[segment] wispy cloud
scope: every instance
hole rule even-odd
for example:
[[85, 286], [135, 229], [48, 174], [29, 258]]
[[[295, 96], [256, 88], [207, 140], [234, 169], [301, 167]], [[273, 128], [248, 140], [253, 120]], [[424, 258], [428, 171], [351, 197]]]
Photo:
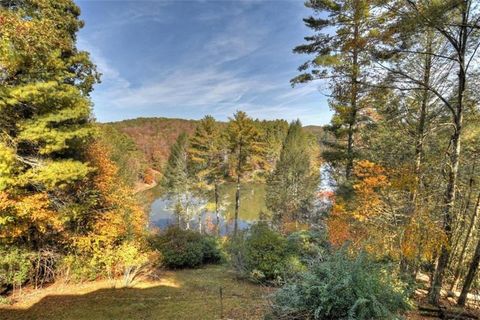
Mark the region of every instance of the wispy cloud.
[[[221, 119], [225, 119], [239, 109], [244, 110], [254, 117], [266, 119], [281, 118], [292, 119], [303, 118], [305, 123], [326, 123], [329, 117], [327, 108], [318, 108], [324, 99], [319, 93], [319, 84], [311, 84], [290, 88], [289, 79], [294, 76], [298, 60], [290, 52], [290, 30], [280, 23], [288, 16], [288, 12], [270, 7], [277, 2], [241, 1], [205, 1], [201, 4], [197, 1], [186, 2], [184, 6], [178, 6], [183, 0], [169, 1], [140, 1], [114, 5], [103, 5], [111, 9], [107, 17], [95, 16], [99, 24], [86, 21], [89, 28], [80, 34], [79, 47], [90, 52], [102, 75], [102, 81], [93, 94], [95, 112], [101, 121], [116, 120], [127, 117], [160, 115], [198, 117], [204, 114], [211, 114]], [[286, 48], [279, 57], [278, 47]], [[279, 31], [288, 33], [279, 37]]]

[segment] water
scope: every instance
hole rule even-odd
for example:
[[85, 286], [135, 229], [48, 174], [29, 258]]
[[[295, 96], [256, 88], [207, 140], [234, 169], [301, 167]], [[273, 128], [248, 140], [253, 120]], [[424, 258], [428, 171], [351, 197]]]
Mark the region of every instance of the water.
[[[255, 183], [243, 183], [241, 189], [240, 206], [238, 224], [240, 230], [247, 228], [253, 223], [260, 220], [263, 216], [268, 219], [271, 214], [267, 208], [265, 200], [266, 190], [265, 184]], [[177, 218], [173, 211], [169, 202], [162, 193], [162, 188], [158, 186], [143, 193], [144, 203], [151, 203], [150, 208], [150, 226], [162, 229], [177, 223]], [[220, 215], [220, 230], [221, 234], [228, 234], [233, 230], [234, 222], [234, 215], [236, 183], [226, 183], [219, 186], [220, 202], [221, 206]], [[318, 211], [326, 212], [332, 203], [328, 194], [333, 192], [334, 186], [327, 167], [324, 163], [320, 169], [320, 183], [318, 187], [318, 196], [315, 205]], [[214, 212], [214, 205], [213, 200], [214, 194], [211, 190], [211, 199], [204, 209], [199, 212], [190, 222], [190, 227], [198, 229], [201, 228], [212, 229], [216, 223], [217, 219]]]
[[[241, 189], [240, 206], [238, 224], [240, 230], [247, 228], [254, 222], [259, 220], [262, 214], [269, 216], [269, 211], [266, 206], [265, 199], [265, 184], [247, 183], [242, 185]], [[147, 198], [154, 199], [150, 208], [150, 226], [162, 229], [177, 223], [177, 218], [172, 209], [170, 201], [162, 195], [161, 187], [157, 187], [148, 191]], [[233, 183], [227, 183], [220, 186], [219, 190], [221, 207], [220, 214], [220, 230], [221, 234], [227, 234], [233, 230], [234, 222], [234, 212], [236, 185]], [[199, 229], [199, 220], [201, 223], [200, 228], [212, 229], [216, 223], [216, 217], [214, 211], [214, 204], [211, 200], [190, 222], [190, 227]], [[213, 190], [211, 196], [213, 200]]]

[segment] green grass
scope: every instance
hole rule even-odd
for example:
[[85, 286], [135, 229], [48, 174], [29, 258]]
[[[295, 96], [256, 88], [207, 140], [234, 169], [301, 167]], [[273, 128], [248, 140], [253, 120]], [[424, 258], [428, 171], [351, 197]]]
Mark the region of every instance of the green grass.
[[223, 311], [224, 319], [261, 319], [266, 309], [266, 296], [270, 293], [268, 289], [237, 279], [223, 266], [209, 266], [205, 268], [164, 273], [159, 281], [140, 283], [133, 288], [112, 289], [108, 287], [108, 282], [98, 282], [76, 287], [72, 286], [63, 289], [60, 294], [53, 288], [46, 289], [43, 297], [20, 303], [7, 307], [0, 308], [0, 319], [11, 320], [31, 319], [74, 320], [78, 319], [93, 320], [112, 319], [116, 320], [125, 319], [193, 319], [197, 320], [208, 319], [221, 319], [221, 307], [219, 293], [221, 286], [223, 290]]

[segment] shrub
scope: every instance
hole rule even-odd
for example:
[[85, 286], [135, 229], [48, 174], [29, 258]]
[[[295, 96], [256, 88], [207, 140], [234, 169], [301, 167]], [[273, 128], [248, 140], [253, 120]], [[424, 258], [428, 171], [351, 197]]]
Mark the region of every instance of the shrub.
[[162, 254], [162, 261], [165, 266], [169, 268], [191, 268], [196, 267], [206, 263], [216, 263], [220, 261], [222, 256], [217, 239], [210, 236], [206, 236], [191, 230], [183, 230], [177, 227], [170, 227], [162, 234], [156, 236], [151, 240], [152, 246]]
[[148, 254], [141, 250], [138, 244], [131, 242], [126, 242], [114, 249], [113, 253], [114, 257], [113, 264], [110, 268], [114, 270], [114, 275], [121, 275], [123, 278], [123, 285], [127, 287], [132, 285], [136, 278], [143, 273], [147, 269], [149, 262], [149, 258]]
[[329, 250], [328, 242], [324, 233], [317, 231], [307, 230], [291, 233], [287, 238], [288, 252], [293, 255], [297, 255], [302, 263], [308, 263], [312, 259], [320, 259], [328, 254]]
[[202, 237], [203, 251], [203, 263], [218, 263], [222, 261], [223, 260], [223, 256], [221, 248], [221, 246], [217, 237], [207, 235]]
[[68, 281], [80, 282], [86, 280], [91, 281], [97, 279], [99, 276], [104, 274], [101, 267], [101, 263], [95, 259], [90, 256], [82, 255], [68, 254], [60, 261], [59, 266], [59, 271], [64, 278]]
[[308, 272], [302, 274], [300, 278], [291, 283], [285, 285], [274, 294], [271, 319], [356, 319], [360, 320], [367, 319], [396, 319], [396, 313], [409, 308], [408, 296], [403, 285], [395, 282], [390, 276], [389, 270], [383, 265], [371, 261], [366, 254], [360, 254], [355, 258], [349, 257], [345, 249], [329, 256], [323, 261], [311, 264]]
[[21, 250], [17, 248], [10, 248], [6, 250], [2, 249], [0, 251], [0, 289], [5, 289], [21, 287], [29, 278], [30, 273], [32, 269], [32, 264], [30, 260], [30, 255], [27, 251]]
[[248, 232], [239, 234], [236, 238], [232, 239], [229, 246], [229, 251], [231, 255], [231, 261], [235, 269], [243, 275], [259, 281], [275, 281], [283, 278], [289, 261], [289, 256], [287, 248], [287, 241], [281, 234], [271, 229], [265, 223], [259, 223], [252, 226]]

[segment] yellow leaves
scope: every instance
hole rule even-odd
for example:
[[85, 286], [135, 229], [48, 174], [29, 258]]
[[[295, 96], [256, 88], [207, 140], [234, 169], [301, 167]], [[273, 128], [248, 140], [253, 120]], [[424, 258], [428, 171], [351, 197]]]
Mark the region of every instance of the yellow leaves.
[[381, 166], [367, 160], [362, 160], [355, 163], [354, 174], [360, 181], [354, 185], [354, 189], [361, 192], [373, 193], [377, 189], [389, 185], [388, 179], [385, 173], [385, 169]]
[[133, 190], [129, 189], [118, 177], [118, 169], [114, 162], [110, 159], [110, 153], [109, 148], [98, 141], [94, 141], [89, 147], [87, 151], [90, 166], [94, 167], [95, 171], [93, 177], [94, 188], [98, 191], [101, 197], [101, 206], [109, 209], [96, 214], [93, 220], [93, 232], [88, 236], [94, 238], [99, 237], [109, 243], [113, 243], [129, 235], [137, 236], [141, 235], [146, 225], [146, 219], [145, 214], [134, 198], [133, 195]]
[[401, 249], [404, 256], [410, 261], [419, 260], [431, 260], [440, 247], [447, 244], [447, 238], [443, 229], [428, 213], [423, 210], [416, 212], [406, 227]]
[[47, 194], [43, 193], [21, 196], [14, 198], [10, 197], [7, 193], [0, 193], [0, 238], [13, 240], [13, 239], [26, 236], [30, 229], [34, 228], [38, 233], [45, 234], [53, 230], [58, 232], [63, 230], [63, 222], [60, 215], [51, 206], [51, 202]]
[[324, 66], [329, 67], [334, 66], [340, 63], [340, 57], [336, 55], [320, 55], [315, 58], [313, 62], [318, 66]]
[[354, 174], [358, 181], [353, 186], [355, 193], [356, 205], [357, 209], [352, 214], [360, 221], [364, 221], [371, 216], [375, 215], [378, 210], [383, 204], [383, 202], [378, 192], [390, 185], [390, 183], [384, 168], [374, 163], [367, 160], [362, 160], [355, 163]]
[[117, 183], [118, 178], [117, 175], [118, 169], [113, 162], [109, 157], [109, 151], [107, 146], [103, 145], [96, 141], [89, 145], [87, 153], [90, 163], [96, 170], [94, 181], [96, 188], [103, 194], [108, 197], [112, 190], [119, 187]]
[[13, 172], [14, 173], [15, 154], [14, 150], [13, 150], [6, 145], [0, 142], [0, 191], [5, 190], [14, 180]]
[[51, 209], [50, 200], [46, 194], [40, 193], [38, 194], [34, 194], [30, 196], [22, 198], [16, 205], [18, 214], [19, 217], [27, 219], [36, 226], [38, 231], [41, 233], [46, 233], [50, 229], [58, 231], [63, 229], [62, 221], [59, 216], [59, 213]]

